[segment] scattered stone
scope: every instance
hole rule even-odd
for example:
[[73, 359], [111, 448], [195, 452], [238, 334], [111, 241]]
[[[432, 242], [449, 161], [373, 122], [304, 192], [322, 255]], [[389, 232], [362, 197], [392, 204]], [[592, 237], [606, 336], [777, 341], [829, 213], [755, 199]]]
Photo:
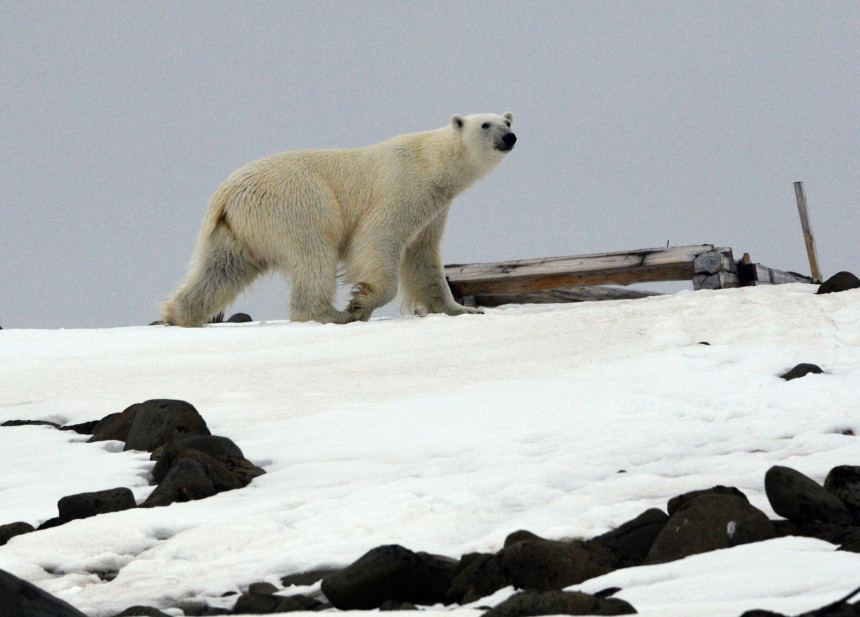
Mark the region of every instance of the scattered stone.
[[318, 600], [304, 595], [284, 596], [265, 594], [248, 593], [240, 596], [235, 605], [232, 612], [236, 614], [267, 614], [300, 611], [315, 611], [323, 608], [323, 603]]
[[216, 494], [215, 486], [201, 463], [193, 458], [183, 458], [175, 463], [169, 473], [143, 503], [140, 507], [149, 507], [164, 506], [176, 502], [183, 502], [205, 498]]
[[0, 426], [7, 427], [30, 426], [49, 426], [53, 428], [60, 428], [59, 423], [41, 420], [10, 420], [2, 423]]
[[240, 313], [232, 314], [232, 316], [225, 321], [228, 323], [246, 323], [254, 321], [247, 313]]
[[817, 365], [808, 363], [802, 363], [797, 365], [787, 372], [779, 376], [783, 379], [787, 381], [803, 377], [810, 374], [821, 374], [825, 372]]
[[781, 466], [773, 466], [765, 473], [765, 491], [772, 508], [777, 514], [800, 525], [813, 521], [836, 523], [850, 523], [852, 518], [846, 507], [839, 498], [830, 493], [812, 479], [793, 469]]
[[741, 617], [787, 617], [786, 615], [765, 610], [757, 609], [747, 611], [742, 614]]
[[122, 487], [94, 492], [82, 493], [61, 498], [58, 503], [59, 517], [63, 522], [91, 517], [100, 514], [120, 511], [137, 507], [132, 491], [127, 488]]
[[653, 564], [677, 560], [691, 555], [773, 538], [775, 534], [772, 525], [765, 514], [751, 505], [746, 498], [723, 492], [706, 492], [684, 502], [672, 515], [656, 539], [644, 563]]
[[0, 546], [4, 545], [12, 538], [16, 536], [35, 531], [34, 527], [28, 523], [24, 522], [9, 523], [11, 524], [0, 525]]
[[271, 595], [276, 593], [279, 591], [277, 587], [271, 583], [265, 582], [259, 582], [257, 583], [252, 583], [248, 588], [248, 594], [257, 595]]
[[670, 516], [655, 507], [644, 512], [634, 519], [623, 524], [619, 527], [600, 536], [596, 537], [592, 540], [606, 547], [616, 556], [616, 567], [629, 567], [643, 564], [656, 539], [664, 528]]
[[575, 615], [620, 615], [635, 614], [636, 610], [628, 603], [622, 600], [614, 598], [603, 598], [579, 592], [565, 591], [525, 591], [511, 597], [485, 613], [483, 617], [529, 617], [533, 616], [562, 614]]
[[850, 511], [857, 517], [860, 513], [860, 466], [841, 465], [834, 468], [829, 472], [824, 482], [824, 488], [829, 492], [839, 498], [846, 507]]
[[8, 572], [0, 570], [0, 613], [1, 617], [87, 617], [65, 601], [59, 599], [28, 582], [18, 578]]
[[320, 569], [284, 576], [281, 580], [282, 587], [299, 586], [310, 586], [322, 580], [326, 577], [338, 571], [335, 569]]
[[748, 501], [746, 495], [741, 491], [735, 487], [727, 487], [722, 485], [718, 485], [708, 489], [696, 490], [671, 498], [667, 504], [667, 510], [670, 517], [674, 515], [678, 510], [682, 506], [691, 500], [705, 494], [714, 494], [731, 495], [742, 498], [744, 500]]
[[860, 279], [852, 273], [845, 271], [841, 271], [828, 279], [822, 283], [816, 293], [821, 294], [834, 293], [853, 289], [860, 288]]
[[388, 600], [381, 605], [379, 609], [381, 611], [395, 611], [414, 610], [418, 610], [417, 606], [411, 603], [405, 602], [401, 602], [392, 600]]
[[113, 617], [170, 617], [170, 616], [153, 607], [145, 606], [132, 606], [117, 614]]
[[507, 547], [518, 542], [529, 540], [543, 540], [545, 539], [527, 530], [518, 530], [508, 535], [505, 540], [503, 546]]
[[36, 528], [37, 531], [51, 528], [59, 526], [66, 522], [59, 517], [55, 517], [45, 521]]
[[59, 426], [60, 430], [67, 431], [72, 431], [79, 434], [93, 435], [96, 429], [102, 421], [96, 420], [70, 425]]
[[371, 550], [351, 565], [324, 578], [322, 582], [322, 591], [333, 606], [341, 610], [378, 608], [387, 600], [427, 605], [435, 604], [442, 601], [452, 581], [457, 562], [449, 558], [423, 553], [415, 553], [399, 545], [385, 545]]

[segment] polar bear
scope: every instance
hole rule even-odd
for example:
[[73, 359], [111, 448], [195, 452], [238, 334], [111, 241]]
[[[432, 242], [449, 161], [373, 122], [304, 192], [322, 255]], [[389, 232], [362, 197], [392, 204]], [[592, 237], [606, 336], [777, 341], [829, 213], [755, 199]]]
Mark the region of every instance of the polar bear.
[[[405, 306], [418, 312], [456, 314], [481, 312], [456, 303], [444, 277], [440, 246], [452, 198], [497, 167], [518, 139], [511, 130], [513, 113], [495, 114], [454, 115], [448, 125], [440, 129], [401, 135], [371, 146], [355, 149], [311, 150], [279, 153], [238, 168], [216, 191], [210, 201], [186, 277], [172, 297], [162, 307], [162, 319], [169, 325], [201, 326], [231, 303], [238, 294], [261, 273], [276, 269], [291, 281], [290, 320], [341, 323], [369, 320], [373, 311], [392, 300], [400, 288]], [[354, 284], [351, 299], [344, 312], [333, 306], [339, 274]]]

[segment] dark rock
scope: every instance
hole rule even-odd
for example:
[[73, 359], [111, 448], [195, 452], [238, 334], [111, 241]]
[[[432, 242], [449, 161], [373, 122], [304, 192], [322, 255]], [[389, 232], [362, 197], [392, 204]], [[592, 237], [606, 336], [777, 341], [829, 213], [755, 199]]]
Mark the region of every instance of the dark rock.
[[310, 586], [339, 570], [333, 569], [320, 569], [318, 570], [308, 571], [285, 576], [281, 579], [281, 583], [284, 587], [297, 586]]
[[474, 553], [464, 556], [461, 560], [461, 564], [455, 572], [455, 576], [443, 600], [445, 604], [467, 604], [489, 595], [500, 589], [512, 584], [503, 569], [500, 560], [496, 554], [488, 554]]
[[322, 582], [322, 591], [333, 606], [342, 610], [378, 608], [386, 600], [428, 605], [441, 602], [452, 581], [457, 562], [449, 558], [421, 553], [415, 553], [399, 545], [387, 545], [373, 549], [349, 566], [324, 578]]
[[824, 488], [829, 492], [841, 500], [848, 510], [856, 516], [860, 514], [860, 466], [841, 465], [834, 468], [829, 472], [824, 482]]
[[719, 485], [706, 489], [693, 491], [671, 498], [667, 504], [667, 510], [670, 517], [676, 513], [678, 509], [689, 501], [704, 494], [712, 494], [733, 495], [747, 501], [749, 500], [744, 493], [735, 487], [729, 487]]
[[704, 493], [687, 501], [676, 510], [656, 539], [644, 563], [651, 564], [667, 562], [692, 555], [775, 537], [773, 528], [766, 515], [748, 503], [745, 497], [722, 493]]
[[127, 488], [121, 487], [100, 491], [77, 494], [61, 498], [58, 503], [59, 517], [64, 522], [91, 517], [100, 514], [120, 511], [136, 507], [136, 503], [132, 491]]
[[259, 582], [257, 583], [252, 583], [248, 588], [248, 594], [255, 595], [271, 595], [276, 593], [279, 591], [277, 587], [271, 583], [265, 582]]
[[508, 535], [505, 540], [503, 546], [507, 547], [518, 542], [529, 540], [542, 540], [545, 539], [527, 530], [518, 530]]
[[60, 427], [60, 430], [68, 431], [72, 431], [79, 434], [93, 435], [102, 421], [97, 420], [71, 425], [65, 425]]
[[51, 595], [32, 584], [16, 577], [6, 571], [0, 570], [0, 617], [87, 617], [71, 605]]
[[813, 521], [836, 523], [850, 523], [852, 518], [843, 502], [810, 478], [795, 470], [781, 466], [774, 466], [767, 471], [765, 477], [765, 491], [772, 508], [777, 514], [800, 525]]
[[853, 552], [852, 547], [856, 545], [860, 540], [860, 527], [852, 525], [844, 524], [822, 523], [815, 520], [800, 527], [799, 535], [816, 538], [839, 546], [843, 550], [847, 550]]
[[174, 440], [192, 435], [210, 435], [209, 431], [204, 420], [191, 404], [184, 401], [169, 399], [155, 399], [138, 404], [139, 408], [132, 419], [129, 429], [124, 450], [136, 450], [151, 451], [158, 447]]
[[48, 426], [54, 428], [60, 428], [59, 423], [41, 420], [10, 420], [2, 423], [0, 426], [7, 427], [30, 426]]
[[647, 556], [654, 542], [665, 526], [669, 518], [665, 512], [655, 508], [646, 511], [634, 519], [623, 524], [619, 527], [606, 533], [596, 537], [592, 540], [606, 547], [615, 555], [617, 567], [628, 567], [642, 564]]
[[[238, 477], [229, 471], [225, 465], [206, 454], [202, 452], [194, 450], [185, 450], [180, 453], [176, 462], [189, 459], [195, 460], [201, 464], [207, 475], [212, 482], [216, 492], [221, 492], [244, 487], [246, 484], [240, 481]], [[167, 474], [160, 474], [164, 480]], [[171, 469], [176, 463], [174, 462]]]
[[636, 614], [635, 609], [628, 603], [620, 599], [599, 597], [578, 592], [558, 591], [525, 591], [511, 597], [485, 613], [483, 617], [526, 617], [544, 615], [566, 614], [571, 615], [617, 615]]
[[787, 381], [803, 377], [810, 374], [821, 374], [825, 372], [821, 368], [814, 364], [806, 363], [802, 363], [797, 365], [787, 372], [779, 376], [783, 379]]
[[238, 614], [267, 614], [300, 611], [313, 611], [321, 609], [324, 605], [318, 600], [304, 595], [280, 596], [269, 594], [253, 594], [249, 593], [239, 597], [232, 612]]
[[180, 458], [187, 457], [197, 458], [210, 472], [210, 476], [216, 484], [216, 489], [220, 491], [245, 486], [254, 478], [266, 472], [245, 459], [240, 449], [229, 438], [209, 435], [198, 435], [170, 442], [160, 452], [153, 473], [156, 482], [160, 482], [166, 475], [173, 463]]
[[182, 502], [201, 499], [211, 496], [216, 493], [215, 487], [206, 470], [202, 464], [193, 458], [183, 458], [175, 463], [168, 474], [144, 502], [140, 507], [152, 507], [168, 505], [175, 502]]
[[609, 550], [598, 544], [575, 541], [567, 542], [541, 540], [519, 542], [503, 549], [498, 554], [501, 566], [511, 584], [520, 589], [537, 590], [559, 590], [614, 570], [615, 559]]
[[414, 610], [418, 610], [417, 606], [411, 603], [405, 602], [401, 602], [392, 600], [388, 600], [382, 604], [379, 608], [380, 611], [395, 611]]
[[742, 614], [741, 617], [788, 617], [786, 615], [765, 610], [757, 609], [747, 611]]
[[253, 321], [251, 317], [246, 313], [240, 313], [232, 314], [232, 316], [225, 321], [228, 323], [247, 323]]
[[170, 616], [153, 607], [145, 606], [132, 606], [117, 614], [113, 617], [170, 617]]
[[92, 436], [87, 442], [93, 442], [109, 440], [126, 441], [132, 420], [140, 408], [140, 404], [135, 404], [128, 407], [122, 412], [109, 414], [100, 420], [95, 428]]
[[9, 523], [11, 524], [0, 525], [0, 546], [4, 545], [13, 537], [35, 531], [35, 529], [31, 524], [24, 522]]
[[821, 294], [834, 293], [853, 289], [860, 288], [860, 279], [852, 273], [845, 271], [841, 271], [828, 279], [822, 283], [816, 293]]
[[51, 528], [59, 526], [67, 522], [63, 520], [59, 517], [55, 517], [50, 519], [49, 519], [44, 522], [37, 527], [36, 530], [42, 530]]

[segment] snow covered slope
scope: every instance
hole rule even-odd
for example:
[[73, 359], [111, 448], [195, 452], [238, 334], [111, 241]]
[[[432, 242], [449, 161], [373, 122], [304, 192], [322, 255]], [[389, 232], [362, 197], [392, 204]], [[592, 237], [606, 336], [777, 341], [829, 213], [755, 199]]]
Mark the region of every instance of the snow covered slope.
[[[469, 551], [497, 551], [508, 533], [523, 527], [545, 537], [592, 537], [684, 492], [720, 484], [741, 488], [755, 506], [775, 517], [763, 493], [764, 472], [774, 464], [791, 466], [819, 481], [836, 465], [860, 462], [860, 434], [860, 290], [817, 296], [813, 286], [792, 285], [676, 294], [629, 301], [499, 308], [478, 316], [383, 319], [344, 326], [272, 322], [189, 329], [150, 327], [92, 330], [0, 330], [0, 419], [41, 419], [70, 424], [95, 419], [150, 398], [178, 398], [194, 403], [213, 433], [228, 436], [266, 473], [246, 488], [191, 503], [108, 514], [17, 537], [0, 549], [0, 567], [35, 583], [94, 617], [109, 615], [134, 604], [176, 606], [179, 601], [211, 599], [254, 582], [321, 566], [350, 563], [374, 546], [391, 543], [457, 557]], [[734, 617], [753, 607], [796, 613], [834, 600], [860, 584], [860, 554], [835, 552], [832, 545], [810, 539], [786, 538], [697, 556], [673, 563], [618, 571], [577, 587], [591, 592], [615, 584], [643, 616], [702, 615]], [[0, 524], [22, 520], [35, 525], [56, 515], [56, 500], [72, 493], [128, 486], [141, 501], [150, 491], [148, 453], [120, 452], [117, 442], [86, 444], [83, 436], [41, 427], [0, 427]], [[777, 376], [801, 361], [819, 364], [827, 373], [786, 382]], [[117, 570], [116, 578], [104, 582], [98, 574]]]

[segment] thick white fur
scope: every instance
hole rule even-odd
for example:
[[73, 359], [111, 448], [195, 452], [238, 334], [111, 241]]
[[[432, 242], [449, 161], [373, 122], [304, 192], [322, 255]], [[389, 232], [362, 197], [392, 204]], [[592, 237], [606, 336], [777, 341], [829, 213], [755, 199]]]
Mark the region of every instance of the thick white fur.
[[[291, 280], [290, 319], [340, 323], [369, 319], [373, 310], [394, 299], [400, 285], [405, 305], [423, 312], [456, 315], [477, 310], [457, 305], [444, 278], [440, 246], [452, 198], [498, 166], [506, 153], [502, 139], [509, 134], [513, 116], [509, 113], [454, 116], [449, 124], [441, 129], [399, 136], [368, 147], [349, 150], [315, 150], [279, 153], [245, 165], [233, 173], [217, 190], [210, 201], [186, 278], [161, 310], [164, 321], [170, 325], [200, 326], [227, 307], [244, 287], [269, 268], [277, 270]], [[342, 263], [347, 280], [356, 284], [347, 311], [338, 311], [332, 304], [336, 291], [337, 274]]]

